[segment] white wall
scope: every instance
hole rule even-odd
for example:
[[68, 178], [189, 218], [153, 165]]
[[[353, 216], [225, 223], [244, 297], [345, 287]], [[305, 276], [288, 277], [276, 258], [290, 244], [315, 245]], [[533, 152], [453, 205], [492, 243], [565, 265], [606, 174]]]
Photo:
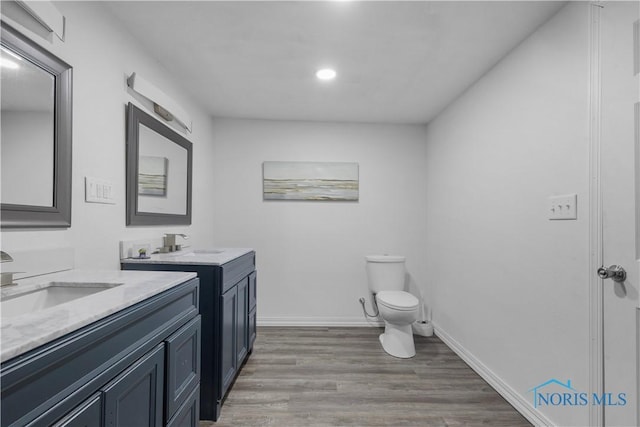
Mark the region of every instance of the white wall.
[[[378, 253], [401, 254], [407, 256], [407, 268], [417, 284], [424, 283], [424, 218], [426, 214], [425, 193], [425, 129], [421, 126], [407, 126], [215, 119], [214, 124], [213, 186], [210, 195], [218, 201], [212, 220], [214, 225], [214, 241], [221, 246], [254, 247], [257, 251], [259, 298], [258, 321], [262, 324], [365, 324], [358, 298], [367, 295], [364, 255]], [[262, 165], [263, 161], [330, 161], [359, 163], [360, 191], [359, 202], [262, 201]]]
[[[550, 379], [569, 380], [581, 391], [588, 391], [589, 309], [588, 268], [588, 6], [584, 3], [571, 3], [508, 56], [428, 126], [426, 167], [427, 206], [426, 219], [428, 288], [434, 305], [433, 319], [439, 334], [517, 394], [525, 405], [531, 405], [533, 395], [527, 390]], [[547, 216], [548, 196], [578, 193], [578, 221], [548, 221]], [[554, 425], [588, 425], [588, 408], [541, 409]]]
[[[210, 219], [214, 203], [208, 192], [212, 176], [210, 160], [213, 156], [211, 140], [212, 126], [210, 117], [182, 91], [178, 78], [170, 75], [120, 26], [107, 9], [97, 2], [61, 2], [55, 4], [66, 17], [66, 38], [65, 43], [54, 37], [49, 41], [27, 30], [26, 35], [73, 66], [73, 163], [72, 226], [69, 230], [2, 231], [2, 248], [7, 252], [68, 246], [76, 249], [76, 268], [119, 268], [118, 241], [122, 239], [160, 237], [166, 231], [189, 233], [193, 245], [208, 246], [212, 239], [212, 223]], [[185, 135], [193, 144], [194, 171], [193, 182], [193, 225], [189, 227], [125, 227], [125, 105], [131, 101], [155, 114], [128, 93], [125, 79], [135, 70], [161, 89], [183, 107], [193, 119], [193, 133]], [[84, 176], [106, 179], [114, 184], [116, 205], [84, 203]]]

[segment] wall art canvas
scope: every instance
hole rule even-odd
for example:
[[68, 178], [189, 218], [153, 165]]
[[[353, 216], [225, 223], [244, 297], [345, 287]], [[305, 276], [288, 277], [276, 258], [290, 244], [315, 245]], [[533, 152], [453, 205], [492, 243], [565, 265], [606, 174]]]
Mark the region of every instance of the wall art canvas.
[[269, 161], [263, 163], [263, 200], [304, 200], [327, 201], [357, 201], [359, 197], [359, 163], [333, 162], [301, 162]]
[[167, 192], [167, 179], [168, 159], [165, 157], [149, 156], [139, 156], [138, 187], [138, 191], [139, 195], [156, 196], [166, 196]]

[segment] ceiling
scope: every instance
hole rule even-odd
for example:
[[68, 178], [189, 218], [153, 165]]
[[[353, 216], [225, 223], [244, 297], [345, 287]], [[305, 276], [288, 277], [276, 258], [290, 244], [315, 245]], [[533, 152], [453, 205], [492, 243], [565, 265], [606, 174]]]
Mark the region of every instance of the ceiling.
[[[150, 54], [181, 82], [182, 87], [213, 116], [262, 119], [398, 123], [427, 123], [502, 58], [563, 6], [565, 2], [515, 1], [430, 2], [426, 1], [351, 1], [122, 1], [104, 3]], [[315, 76], [316, 69], [329, 66], [335, 68], [338, 74], [332, 82], [319, 82]]]

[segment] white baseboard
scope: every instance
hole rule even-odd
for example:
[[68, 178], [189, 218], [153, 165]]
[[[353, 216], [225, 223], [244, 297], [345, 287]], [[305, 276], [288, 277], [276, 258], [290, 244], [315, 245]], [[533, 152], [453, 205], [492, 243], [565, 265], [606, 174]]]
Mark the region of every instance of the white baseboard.
[[258, 317], [257, 322], [257, 326], [272, 326], [295, 327], [361, 327], [384, 326], [383, 322], [367, 320], [363, 317]]
[[512, 388], [474, 356], [469, 352], [458, 342], [443, 330], [434, 324], [434, 330], [436, 335], [490, 385], [521, 414], [530, 422], [537, 426], [553, 426], [554, 423], [533, 407], [529, 401], [520, 395], [517, 391]]

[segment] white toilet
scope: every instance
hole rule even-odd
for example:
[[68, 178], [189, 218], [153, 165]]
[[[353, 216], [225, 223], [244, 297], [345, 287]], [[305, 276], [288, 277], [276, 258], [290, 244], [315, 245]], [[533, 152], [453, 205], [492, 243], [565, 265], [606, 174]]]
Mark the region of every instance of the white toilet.
[[415, 296], [405, 291], [405, 257], [401, 256], [377, 255], [365, 256], [369, 288], [374, 295], [380, 315], [385, 323], [385, 332], [379, 338], [383, 348], [388, 354], [400, 358], [410, 358], [416, 355], [412, 329], [412, 324], [417, 320], [419, 308], [419, 301]]

